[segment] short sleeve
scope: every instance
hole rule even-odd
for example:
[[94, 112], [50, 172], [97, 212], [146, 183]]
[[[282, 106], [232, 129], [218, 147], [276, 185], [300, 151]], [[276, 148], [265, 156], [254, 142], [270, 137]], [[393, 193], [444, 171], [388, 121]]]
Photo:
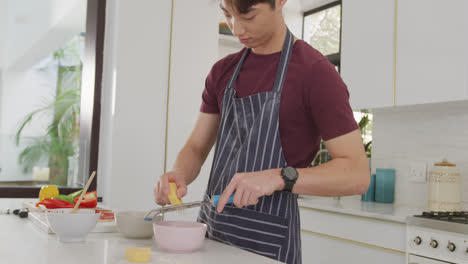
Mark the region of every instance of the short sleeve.
[[205, 81], [205, 86], [204, 90], [202, 94], [202, 103], [200, 109], [201, 112], [206, 113], [220, 113], [217, 97], [217, 93], [219, 80], [220, 76], [219, 77], [220, 72], [219, 68], [221, 63], [217, 62], [212, 68]]
[[311, 117], [318, 128], [321, 136], [325, 141], [335, 138], [356, 130], [358, 126], [354, 117], [353, 112], [349, 103], [349, 92], [345, 84], [338, 73], [335, 68], [327, 59], [323, 59], [314, 64], [311, 69], [312, 73], [310, 75], [313, 79], [309, 80], [316, 89], [310, 89], [306, 86], [306, 104]]

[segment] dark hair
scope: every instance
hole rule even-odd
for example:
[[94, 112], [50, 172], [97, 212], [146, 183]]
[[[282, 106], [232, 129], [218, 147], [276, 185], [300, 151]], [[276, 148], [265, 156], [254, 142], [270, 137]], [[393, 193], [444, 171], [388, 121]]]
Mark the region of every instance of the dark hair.
[[239, 13], [243, 14], [247, 13], [250, 7], [256, 4], [261, 3], [269, 3], [272, 8], [275, 8], [275, 4], [276, 0], [227, 0], [226, 2], [236, 9]]

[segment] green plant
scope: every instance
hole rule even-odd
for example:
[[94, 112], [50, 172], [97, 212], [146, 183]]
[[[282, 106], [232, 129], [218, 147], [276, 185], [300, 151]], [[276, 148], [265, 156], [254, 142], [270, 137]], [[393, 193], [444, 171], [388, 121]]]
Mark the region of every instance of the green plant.
[[[18, 158], [19, 163], [25, 173], [30, 172], [35, 165], [41, 161], [47, 161], [49, 165], [50, 177], [50, 183], [58, 185], [66, 185], [69, 164], [68, 163], [68, 157], [75, 155], [78, 148], [79, 136], [79, 124], [81, 92], [81, 79], [82, 65], [79, 56], [80, 43], [84, 41], [82, 36], [69, 42], [65, 47], [54, 52], [53, 58], [58, 61], [58, 78], [56, 90], [56, 95], [42, 106], [26, 115], [17, 132], [15, 138], [16, 144], [18, 147], [23, 139], [25, 145]], [[32, 122], [34, 118], [43, 115], [52, 116], [52, 121], [48, 126], [45, 134], [35, 137], [22, 137], [23, 129]], [[62, 66], [62, 60], [68, 60], [80, 64], [77, 66]]]
[[[361, 119], [358, 124], [362, 136], [363, 136], [365, 135], [367, 126], [368, 126], [370, 122], [369, 116], [370, 115], [366, 114]], [[368, 141], [370, 142], [365, 142], [363, 137], [364, 147], [367, 157], [369, 158], [371, 157], [371, 153], [372, 147], [371, 149], [372, 140]]]
[[54, 115], [54, 119], [48, 128], [45, 134], [38, 137], [25, 138], [26, 147], [22, 151], [19, 156], [19, 162], [24, 172], [30, 172], [33, 166], [49, 157], [50, 179], [51, 183], [62, 185], [66, 184], [68, 167], [68, 157], [74, 155], [75, 146], [79, 137], [80, 96], [80, 89], [73, 89], [64, 92], [46, 105], [28, 114], [25, 118], [16, 134], [16, 144], [20, 145], [22, 139], [21, 135], [25, 127], [32, 122], [33, 118], [41, 114]]

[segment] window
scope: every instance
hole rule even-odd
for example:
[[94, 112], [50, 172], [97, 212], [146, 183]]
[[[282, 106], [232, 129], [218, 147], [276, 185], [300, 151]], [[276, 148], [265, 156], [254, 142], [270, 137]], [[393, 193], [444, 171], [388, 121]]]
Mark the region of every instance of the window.
[[340, 51], [341, 29], [341, 1], [336, 1], [331, 3], [304, 13], [303, 22], [303, 40], [309, 43], [313, 47], [319, 51], [328, 58], [330, 62], [336, 66], [337, 71], [339, 71], [340, 63]]
[[[0, 197], [37, 197], [38, 190], [42, 185], [55, 184], [60, 188], [60, 192], [65, 194], [84, 187], [91, 172], [97, 169], [97, 154], [98, 148], [102, 61], [105, 14], [105, 1], [79, 1], [74, 5], [58, 1], [46, 2], [31, 0], [23, 1], [5, 1], [0, 3], [0, 34], [6, 37], [0, 39]], [[96, 189], [95, 180], [90, 189]]]

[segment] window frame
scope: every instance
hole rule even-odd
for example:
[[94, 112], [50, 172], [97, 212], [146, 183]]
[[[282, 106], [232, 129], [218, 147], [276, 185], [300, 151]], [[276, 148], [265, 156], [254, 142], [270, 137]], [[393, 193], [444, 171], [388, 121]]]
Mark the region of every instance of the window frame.
[[[102, 82], [103, 62], [104, 34], [105, 30], [106, 0], [87, 0], [86, 34], [85, 41], [85, 50], [82, 75], [83, 79], [81, 92], [80, 136], [79, 174], [85, 174], [90, 175], [92, 171], [97, 171], [98, 161], [99, 138], [100, 124]], [[41, 187], [0, 185], [0, 198], [36, 198]], [[61, 194], [69, 194], [82, 188], [75, 188], [63, 187], [59, 189]], [[90, 192], [97, 189], [97, 180], [98, 174], [89, 187]]]
[[338, 68], [338, 72], [340, 72], [341, 68], [341, 52], [342, 30], [342, 0], [337, 0], [310, 10], [306, 11], [303, 15], [302, 28], [302, 39], [304, 39], [305, 18], [308, 16], [322, 11], [339, 5], [341, 6], [340, 11], [340, 29], [339, 44], [339, 48], [338, 53], [337, 53], [326, 55], [327, 59], [334, 65]]

